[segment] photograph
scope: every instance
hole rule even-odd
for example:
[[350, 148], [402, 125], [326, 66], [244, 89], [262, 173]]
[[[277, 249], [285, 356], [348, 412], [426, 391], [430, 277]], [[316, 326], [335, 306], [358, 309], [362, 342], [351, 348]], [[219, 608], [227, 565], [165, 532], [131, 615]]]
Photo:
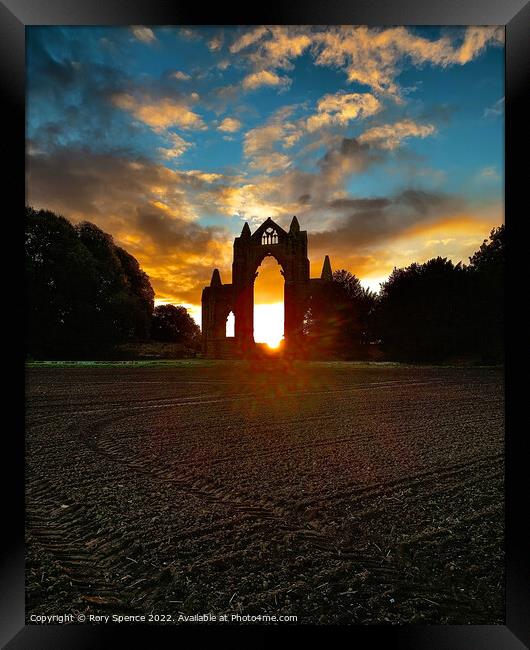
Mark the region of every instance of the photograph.
[[24, 240], [26, 284], [26, 540], [25, 590], [27, 623], [282, 624], [504, 624], [504, 397], [503, 282], [505, 259], [504, 204], [504, 26], [147, 26], [33, 26], [26, 29], [26, 203]]

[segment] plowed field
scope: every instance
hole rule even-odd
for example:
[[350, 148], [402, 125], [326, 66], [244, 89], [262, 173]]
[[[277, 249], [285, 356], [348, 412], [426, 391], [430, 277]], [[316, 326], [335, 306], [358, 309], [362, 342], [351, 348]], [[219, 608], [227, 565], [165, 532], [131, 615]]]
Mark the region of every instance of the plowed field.
[[27, 552], [27, 614], [100, 613], [167, 615], [175, 623], [180, 614], [296, 615], [299, 623], [502, 623], [504, 619], [504, 481], [503, 376], [499, 370], [312, 363], [288, 365], [279, 362], [257, 368], [243, 362], [204, 363], [199, 361], [159, 367], [40, 368], [27, 370], [26, 482]]

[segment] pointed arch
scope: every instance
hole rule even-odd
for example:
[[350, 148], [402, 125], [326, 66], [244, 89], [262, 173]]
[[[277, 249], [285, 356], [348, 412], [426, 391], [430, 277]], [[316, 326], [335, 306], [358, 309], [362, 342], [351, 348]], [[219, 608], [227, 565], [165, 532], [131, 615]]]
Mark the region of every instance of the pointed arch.
[[285, 283], [281, 266], [276, 258], [272, 255], [265, 255], [257, 270], [254, 286], [253, 307], [253, 334], [255, 342], [267, 344], [271, 348], [278, 348], [284, 336], [284, 311]]
[[225, 332], [225, 338], [233, 338], [235, 335], [235, 316], [232, 310], [228, 314], [226, 319]]
[[[202, 300], [203, 347], [206, 356], [214, 357], [228, 353], [241, 356], [251, 353], [254, 349], [254, 284], [262, 261], [268, 256], [273, 256], [280, 266], [280, 272], [284, 279], [283, 290], [285, 349], [295, 350], [303, 337], [304, 315], [307, 309], [307, 302], [314, 289], [329, 280], [331, 266], [326, 259], [322, 278], [311, 279], [307, 251], [307, 232], [301, 229], [297, 219], [293, 216], [288, 232], [269, 217], [252, 233], [248, 224], [244, 224], [240, 236], [234, 239], [231, 283], [222, 282], [219, 272], [214, 272], [210, 285], [203, 289]], [[231, 338], [231, 322], [227, 331], [227, 321], [232, 311], [235, 318], [235, 331]]]

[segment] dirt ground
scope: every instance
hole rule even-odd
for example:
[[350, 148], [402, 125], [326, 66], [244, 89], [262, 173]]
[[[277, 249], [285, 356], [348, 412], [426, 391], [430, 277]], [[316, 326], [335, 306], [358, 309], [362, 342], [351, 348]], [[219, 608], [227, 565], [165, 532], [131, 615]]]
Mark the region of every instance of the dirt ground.
[[27, 560], [26, 571], [27, 621], [32, 614], [152, 614], [175, 624], [183, 614], [295, 615], [298, 623], [502, 623], [504, 619], [504, 481], [503, 376], [501, 370], [481, 368], [439, 368], [337, 363], [273, 363], [258, 368], [247, 363], [190, 361], [154, 367], [29, 368], [27, 372]]

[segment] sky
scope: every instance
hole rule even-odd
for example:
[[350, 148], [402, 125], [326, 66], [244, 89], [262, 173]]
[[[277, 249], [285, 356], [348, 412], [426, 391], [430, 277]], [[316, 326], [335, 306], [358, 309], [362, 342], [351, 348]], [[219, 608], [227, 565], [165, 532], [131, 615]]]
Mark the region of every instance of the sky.
[[[186, 305], [198, 320], [202, 287], [209, 284], [213, 267], [219, 268], [223, 282], [231, 282], [232, 244], [247, 220], [253, 231], [269, 216], [286, 229], [294, 214], [308, 235], [312, 277], [319, 277], [325, 255], [329, 253], [333, 269], [344, 268], [356, 274], [364, 285], [376, 290], [394, 268], [440, 256], [465, 263], [493, 228], [503, 223], [504, 115], [504, 27], [365, 27], [361, 26], [129, 27], [51, 27], [27, 27], [27, 204], [50, 209], [76, 222], [88, 219], [113, 236], [115, 241], [136, 257], [150, 278], [158, 301]], [[256, 281], [256, 303], [267, 304], [276, 316], [281, 293], [279, 266], [272, 261]]]

